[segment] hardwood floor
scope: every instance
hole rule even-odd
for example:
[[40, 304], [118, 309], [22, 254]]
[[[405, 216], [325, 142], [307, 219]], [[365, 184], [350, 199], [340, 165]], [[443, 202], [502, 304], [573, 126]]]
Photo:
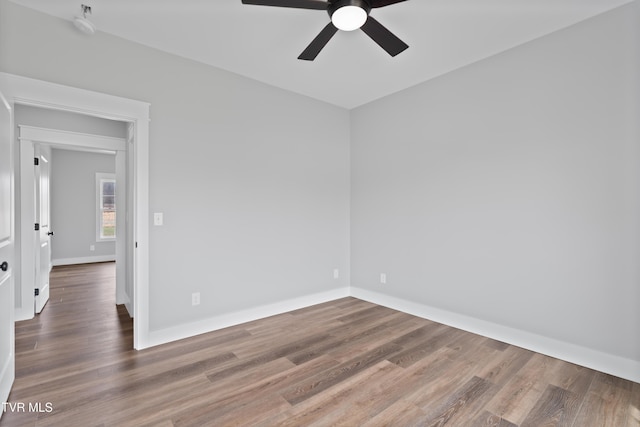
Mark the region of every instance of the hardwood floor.
[[609, 426], [613, 427], [640, 426], [640, 385], [526, 350], [352, 298], [346, 298], [141, 351], [132, 350], [132, 323], [123, 307], [115, 307], [113, 263], [55, 267], [51, 279], [51, 299], [39, 317], [16, 324], [16, 381], [10, 398], [14, 411], [7, 407], [0, 426], [252, 426], [329, 426], [522, 426]]

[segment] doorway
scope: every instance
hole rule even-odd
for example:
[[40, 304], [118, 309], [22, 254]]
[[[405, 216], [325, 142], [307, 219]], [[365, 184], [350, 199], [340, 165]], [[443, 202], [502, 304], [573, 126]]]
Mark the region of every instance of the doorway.
[[[134, 348], [141, 349], [148, 347], [149, 287], [148, 283], [149, 269], [148, 251], [149, 231], [148, 184], [149, 104], [99, 93], [50, 83], [0, 72], [0, 90], [6, 94], [10, 106], [25, 105], [60, 111], [73, 112], [89, 116], [121, 121], [127, 123], [128, 133], [125, 141], [126, 149], [114, 151], [128, 153], [119, 157], [122, 169], [130, 174], [130, 192], [125, 196], [131, 201], [130, 220], [125, 227], [123, 243], [125, 249], [119, 253], [127, 258], [126, 286], [129, 288], [132, 299], [130, 306], [134, 319]], [[33, 141], [44, 141], [40, 137], [29, 135], [20, 135]], [[23, 209], [18, 202], [16, 208], [16, 216], [21, 216]], [[64, 144], [69, 142], [66, 137], [64, 141], [47, 141], [51, 144]], [[20, 289], [26, 282], [22, 277], [16, 289]], [[22, 249], [14, 251], [16, 255], [21, 255]], [[23, 227], [15, 227], [19, 234]], [[17, 265], [30, 260], [21, 260]], [[21, 243], [19, 236], [15, 241]], [[22, 177], [16, 175], [16, 181]]]
[[[68, 205], [78, 204], [75, 211], [78, 228], [73, 223], [59, 238], [64, 242], [73, 242], [76, 255], [92, 254], [91, 252], [79, 251], [78, 244], [86, 243], [87, 249], [95, 249], [106, 244], [111, 245], [116, 260], [116, 302], [124, 305], [134, 318], [131, 287], [126, 287], [126, 280], [130, 275], [131, 254], [127, 257], [127, 232], [125, 224], [132, 222], [126, 215], [131, 211], [127, 209], [127, 195], [132, 191], [127, 180], [128, 147], [125, 139], [42, 128], [18, 124], [18, 138], [20, 146], [20, 233], [21, 273], [22, 281], [20, 313], [15, 319], [26, 320], [41, 312], [48, 299], [49, 272], [52, 266], [50, 238], [54, 234], [50, 227], [49, 171], [56, 170], [63, 176], [76, 175], [66, 182], [66, 186], [73, 186]], [[112, 157], [100, 166], [109, 168], [109, 161], [115, 169], [115, 180], [120, 183], [122, 191], [118, 192], [114, 201], [116, 222], [115, 234], [121, 238], [109, 242], [96, 236], [96, 224], [91, 224], [96, 217], [96, 187], [94, 183], [97, 170], [92, 170], [91, 153], [98, 157]], [[71, 165], [56, 165], [51, 154], [54, 150], [58, 152], [77, 152], [85, 161], [75, 167]], [[16, 108], [16, 122], [38, 122], [38, 114], [47, 114], [42, 111], [27, 110], [31, 115], [22, 112], [21, 108]], [[93, 257], [77, 257], [64, 259], [61, 263], [79, 263], [100, 260]], [[88, 221], [93, 230], [82, 227], [82, 223]], [[35, 301], [35, 311], [31, 310], [31, 294]], [[32, 238], [34, 222], [38, 238]]]

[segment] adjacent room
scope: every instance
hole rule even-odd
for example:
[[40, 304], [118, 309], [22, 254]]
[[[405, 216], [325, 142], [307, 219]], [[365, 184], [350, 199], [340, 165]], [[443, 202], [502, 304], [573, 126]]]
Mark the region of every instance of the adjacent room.
[[[137, 2], [0, 0], [0, 92], [12, 136], [1, 143], [0, 262], [8, 260], [0, 276], [1, 425], [497, 425], [640, 426], [640, 0], [200, 0]], [[69, 146], [29, 136], [30, 147], [46, 147], [51, 161], [51, 295], [40, 315], [36, 311], [26, 249], [33, 241], [23, 188], [27, 136], [70, 132], [108, 145]], [[364, 24], [352, 32], [340, 30], [334, 17], [343, 5], [362, 9]], [[116, 240], [98, 212], [120, 207]], [[80, 216], [81, 194], [93, 205]], [[109, 201], [112, 181], [121, 204]], [[82, 221], [89, 221], [89, 235], [78, 232]]]

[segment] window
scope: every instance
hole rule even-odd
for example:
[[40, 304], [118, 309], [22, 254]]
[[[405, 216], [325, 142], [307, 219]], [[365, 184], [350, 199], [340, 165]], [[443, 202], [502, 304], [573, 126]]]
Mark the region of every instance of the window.
[[116, 186], [115, 175], [110, 173], [96, 173], [97, 215], [97, 241], [113, 240], [116, 236], [116, 200], [115, 196]]

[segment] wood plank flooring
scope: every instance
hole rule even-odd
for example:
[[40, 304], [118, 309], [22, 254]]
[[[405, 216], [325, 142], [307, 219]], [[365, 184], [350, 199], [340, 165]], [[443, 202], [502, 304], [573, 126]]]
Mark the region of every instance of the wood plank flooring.
[[123, 307], [114, 305], [114, 263], [54, 267], [51, 278], [51, 299], [39, 317], [16, 324], [16, 380], [10, 399], [15, 409], [6, 408], [0, 426], [329, 426], [513, 426], [640, 427], [640, 384], [638, 384], [353, 298], [346, 298], [140, 351], [132, 350], [132, 323]]

